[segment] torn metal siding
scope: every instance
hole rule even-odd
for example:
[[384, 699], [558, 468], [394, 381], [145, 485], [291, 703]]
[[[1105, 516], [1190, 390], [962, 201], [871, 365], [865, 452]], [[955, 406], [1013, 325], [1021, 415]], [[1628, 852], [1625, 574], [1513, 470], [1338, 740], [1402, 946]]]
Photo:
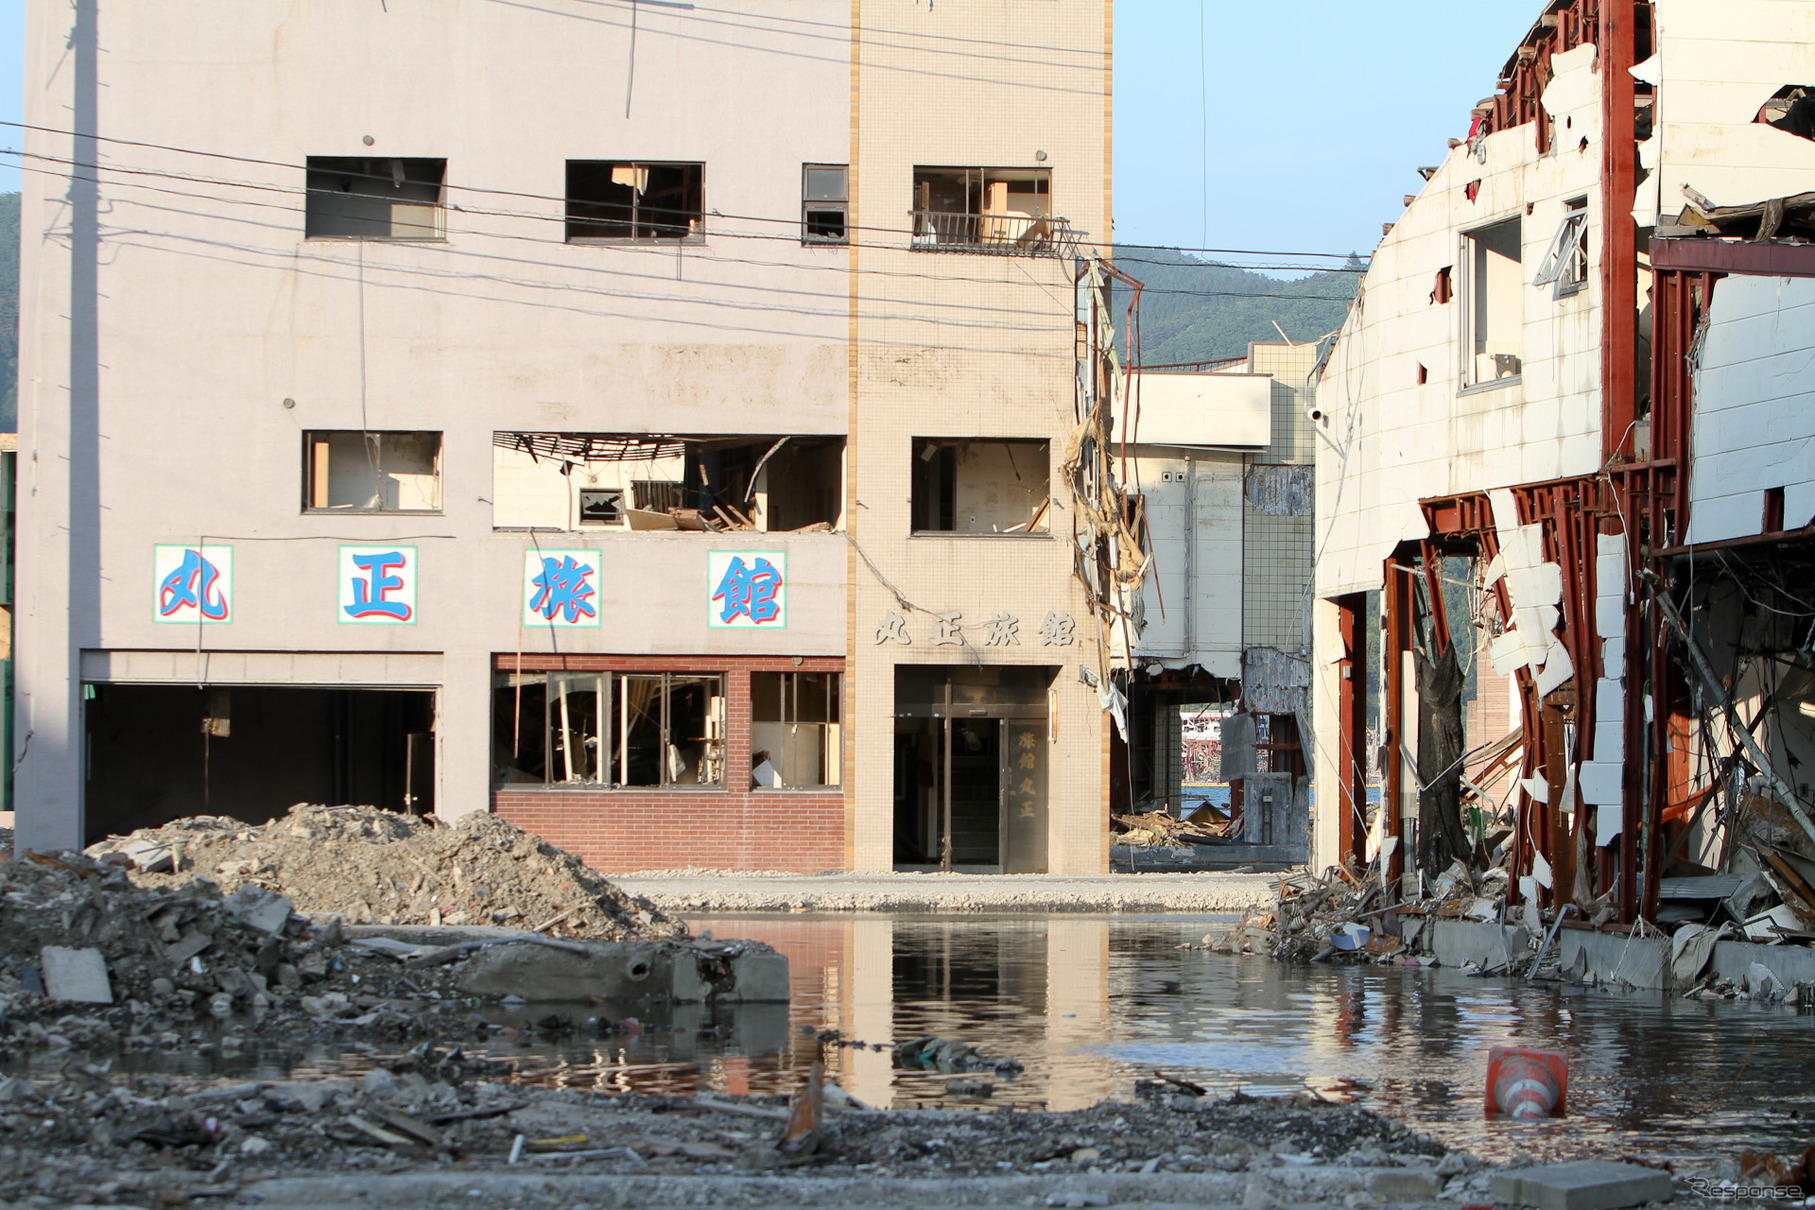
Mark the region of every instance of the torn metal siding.
[[1658, 58], [1635, 69], [1634, 75], [1658, 81], [1655, 126], [1657, 145], [1648, 155], [1661, 166], [1641, 187], [1635, 210], [1654, 210], [1668, 224], [1693, 202], [1690, 189], [1720, 205], [1743, 204], [1815, 190], [1815, 143], [1754, 121], [1760, 106], [1783, 86], [1815, 83], [1815, 4], [1805, 0], [1655, 0]]
[[1311, 665], [1308, 657], [1267, 648], [1251, 648], [1243, 653], [1243, 701], [1249, 712], [1270, 714], [1297, 714], [1306, 708], [1311, 680]]
[[1761, 534], [1767, 489], [1782, 490], [1782, 525], [1796, 529], [1815, 519], [1815, 360], [1815, 279], [1735, 276], [1722, 280], [1714, 293], [1698, 364], [1693, 371], [1692, 464], [1689, 480], [1690, 524], [1687, 540], [1696, 544]]

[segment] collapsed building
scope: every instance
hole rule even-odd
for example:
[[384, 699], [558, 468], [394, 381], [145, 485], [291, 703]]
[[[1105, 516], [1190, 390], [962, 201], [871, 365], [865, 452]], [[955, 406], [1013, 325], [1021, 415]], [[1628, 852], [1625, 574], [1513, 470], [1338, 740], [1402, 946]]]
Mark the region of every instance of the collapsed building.
[[1386, 232], [1347, 320], [1317, 370], [1315, 678], [1318, 864], [1377, 860], [1412, 893], [1456, 862], [1506, 865], [1510, 898], [1629, 922], [1710, 918], [1716, 902], [1761, 941], [1815, 929], [1815, 791], [1815, 532], [1815, 280], [1814, 4], [1793, 0], [1767, 6], [1700, 0], [1553, 0], [1503, 66], [1498, 87]]

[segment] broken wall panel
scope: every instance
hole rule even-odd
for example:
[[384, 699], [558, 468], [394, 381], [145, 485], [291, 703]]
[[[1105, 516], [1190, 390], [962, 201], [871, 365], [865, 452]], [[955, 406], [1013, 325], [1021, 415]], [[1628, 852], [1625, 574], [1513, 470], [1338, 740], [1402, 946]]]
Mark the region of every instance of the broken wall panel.
[[1786, 84], [1815, 84], [1815, 2], [1783, 0], [1765, 4], [1742, 0], [1660, 0], [1655, 5], [1659, 55], [1657, 100], [1658, 170], [1651, 176], [1659, 219], [1667, 223], [1694, 206], [1696, 193], [1718, 205], [1741, 205], [1815, 190], [1815, 143], [1757, 121], [1759, 109]]
[[1777, 528], [1800, 528], [1815, 520], [1815, 393], [1815, 279], [1729, 275], [1714, 292], [1699, 361], [1694, 373], [1691, 447], [1696, 456], [1689, 475], [1690, 517], [1688, 541], [1702, 544], [1764, 533], [1767, 493], [1776, 489], [1782, 496]]
[[1180, 667], [1196, 664], [1215, 677], [1238, 677], [1243, 643], [1245, 539], [1243, 527], [1234, 523], [1241, 511], [1242, 467], [1239, 455], [1205, 453], [1199, 456], [1168, 456], [1173, 452], [1143, 447], [1134, 450], [1131, 480], [1138, 483], [1152, 570], [1138, 590], [1136, 652]]

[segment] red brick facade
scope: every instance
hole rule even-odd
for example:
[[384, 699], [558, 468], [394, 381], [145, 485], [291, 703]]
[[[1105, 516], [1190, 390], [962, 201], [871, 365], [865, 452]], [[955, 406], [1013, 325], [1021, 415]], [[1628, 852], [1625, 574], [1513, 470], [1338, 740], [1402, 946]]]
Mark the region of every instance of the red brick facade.
[[607, 873], [654, 869], [699, 868], [812, 872], [846, 868], [846, 807], [843, 789], [750, 791], [736, 773], [750, 769], [751, 672], [843, 672], [842, 657], [772, 657], [740, 658], [585, 655], [523, 655], [494, 655], [494, 668], [500, 671], [656, 671], [722, 674], [725, 679], [727, 789], [583, 789], [514, 785], [492, 791], [493, 812], [581, 857], [593, 867]]

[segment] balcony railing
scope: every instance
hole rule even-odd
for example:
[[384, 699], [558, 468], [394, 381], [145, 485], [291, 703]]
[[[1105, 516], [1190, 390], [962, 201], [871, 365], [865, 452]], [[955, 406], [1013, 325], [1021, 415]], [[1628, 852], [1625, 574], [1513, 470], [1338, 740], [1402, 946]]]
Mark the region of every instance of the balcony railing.
[[914, 210], [911, 245], [914, 250], [925, 251], [1064, 257], [1075, 255], [1080, 233], [1073, 230], [1066, 218], [1036, 217], [1023, 214], [984, 214]]

